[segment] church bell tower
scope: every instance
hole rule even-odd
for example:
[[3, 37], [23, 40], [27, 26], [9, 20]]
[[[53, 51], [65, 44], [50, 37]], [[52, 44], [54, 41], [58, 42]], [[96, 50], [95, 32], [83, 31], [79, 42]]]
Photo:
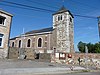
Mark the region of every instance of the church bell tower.
[[74, 18], [70, 11], [68, 10], [63, 6], [63, 7], [53, 14], [53, 29], [56, 30], [56, 50], [60, 52], [71, 53], [75, 52], [74, 51], [74, 39], [73, 41], [74, 37], [73, 39], [74, 34], [73, 30], [74, 30], [73, 22], [73, 18]]

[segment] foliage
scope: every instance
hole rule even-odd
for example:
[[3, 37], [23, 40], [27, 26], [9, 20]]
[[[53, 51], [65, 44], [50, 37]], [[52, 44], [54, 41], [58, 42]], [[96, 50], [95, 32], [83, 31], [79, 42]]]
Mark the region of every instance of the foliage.
[[80, 52], [84, 53], [85, 52], [85, 48], [86, 44], [81, 41], [78, 43], [78, 48]]
[[86, 45], [88, 49], [88, 53], [100, 53], [100, 43], [94, 43], [96, 44], [88, 43], [84, 43], [81, 41], [80, 41], [77, 46], [78, 46], [78, 48], [81, 53], [85, 53], [85, 47]]

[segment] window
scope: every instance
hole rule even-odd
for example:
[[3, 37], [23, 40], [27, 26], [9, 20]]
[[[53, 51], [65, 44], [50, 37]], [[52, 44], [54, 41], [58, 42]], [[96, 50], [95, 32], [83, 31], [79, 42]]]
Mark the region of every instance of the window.
[[1, 16], [0, 17], [0, 24], [4, 25], [5, 17]]
[[70, 16], [70, 22], [72, 22], [72, 18]]
[[60, 16], [58, 16], [58, 22], [60, 20]]
[[28, 38], [27, 47], [30, 47], [31, 40], [29, 39]]
[[1, 34], [0, 35], [0, 47], [2, 47], [3, 43], [3, 36], [5, 35]]
[[19, 46], [17, 47], [21, 48], [21, 40], [19, 40]]
[[40, 37], [38, 40], [38, 47], [42, 47], [42, 39]]
[[58, 17], [58, 21], [62, 20], [62, 15], [59, 15]]
[[60, 20], [62, 20], [62, 14], [60, 17]]
[[12, 47], [14, 47], [14, 42], [12, 42]]

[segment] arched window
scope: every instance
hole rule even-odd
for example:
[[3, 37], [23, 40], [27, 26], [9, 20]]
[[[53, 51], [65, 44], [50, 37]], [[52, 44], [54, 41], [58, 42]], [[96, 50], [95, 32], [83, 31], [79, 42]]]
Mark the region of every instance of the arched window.
[[42, 39], [40, 37], [38, 40], [38, 47], [42, 47]]
[[14, 42], [12, 42], [12, 47], [14, 47]]
[[29, 38], [27, 42], [27, 47], [30, 47], [31, 40]]
[[19, 46], [17, 47], [21, 48], [21, 40], [19, 40]]

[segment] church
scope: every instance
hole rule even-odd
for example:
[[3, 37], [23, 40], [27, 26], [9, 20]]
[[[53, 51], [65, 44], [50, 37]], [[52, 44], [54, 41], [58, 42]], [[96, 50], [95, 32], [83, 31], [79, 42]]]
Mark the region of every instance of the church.
[[53, 22], [52, 27], [40, 29], [39, 30], [35, 30], [27, 32], [26, 33], [19, 36], [17, 36], [13, 38], [10, 39], [10, 47], [19, 48], [32, 49], [36, 51], [36, 52], [43, 53], [48, 53], [50, 51], [55, 50], [57, 52], [70, 53], [74, 53], [74, 27], [73, 20], [74, 18], [70, 11], [68, 10], [63, 6], [58, 10], [58, 11], [53, 14], [52, 13], [53, 18]]

